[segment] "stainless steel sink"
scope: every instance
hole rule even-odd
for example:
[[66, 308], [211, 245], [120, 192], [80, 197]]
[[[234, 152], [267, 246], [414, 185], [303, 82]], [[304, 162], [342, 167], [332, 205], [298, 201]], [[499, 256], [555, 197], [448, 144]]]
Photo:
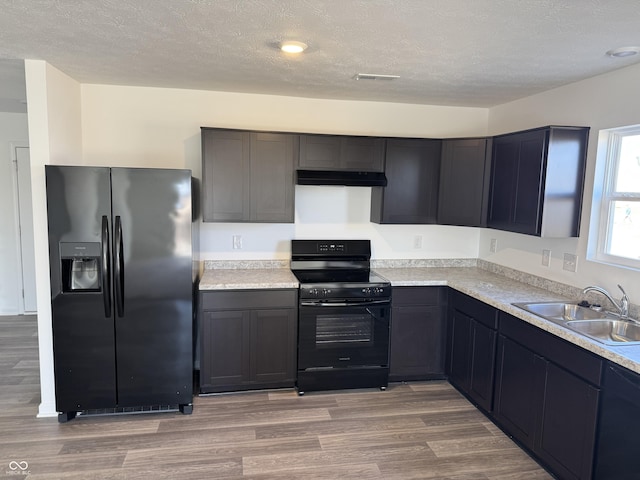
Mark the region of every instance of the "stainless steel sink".
[[600, 342], [610, 345], [633, 345], [640, 344], [640, 324], [631, 321], [618, 319], [598, 319], [594, 320], [580, 320], [568, 321], [566, 324], [569, 328], [579, 333], [583, 334]]
[[593, 310], [587, 307], [580, 306], [574, 303], [556, 302], [533, 302], [531, 303], [514, 303], [514, 305], [527, 311], [534, 314], [550, 320], [565, 322], [576, 320], [595, 319], [602, 319], [607, 318], [606, 313]]
[[597, 311], [574, 303], [558, 302], [530, 302], [528, 303], [513, 303], [517, 307], [568, 328], [587, 337], [608, 345], [640, 345], [640, 324], [632, 320], [622, 320], [605, 311]]

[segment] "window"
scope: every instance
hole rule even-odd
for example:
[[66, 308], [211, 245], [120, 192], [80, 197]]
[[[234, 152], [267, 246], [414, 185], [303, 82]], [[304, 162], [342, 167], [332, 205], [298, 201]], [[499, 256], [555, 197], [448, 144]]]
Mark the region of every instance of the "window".
[[[592, 223], [598, 226], [595, 254], [590, 247], [591, 259], [617, 265], [640, 269], [640, 126], [615, 129], [604, 132], [606, 143], [606, 153], [599, 154], [594, 189], [594, 199], [592, 217]], [[594, 239], [590, 236], [590, 244]]]

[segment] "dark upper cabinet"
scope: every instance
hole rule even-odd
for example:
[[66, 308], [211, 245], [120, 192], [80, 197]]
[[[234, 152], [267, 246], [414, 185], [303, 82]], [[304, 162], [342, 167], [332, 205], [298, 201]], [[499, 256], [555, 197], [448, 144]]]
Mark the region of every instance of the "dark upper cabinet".
[[441, 148], [442, 140], [393, 138], [386, 141], [385, 172], [388, 182], [386, 187], [372, 187], [371, 222], [385, 224], [430, 224], [436, 222], [438, 203], [438, 189], [440, 177]]
[[487, 227], [545, 237], [576, 237], [579, 233], [580, 218], [589, 127], [558, 127], [553, 126], [494, 137], [491, 172], [491, 183]]
[[437, 223], [442, 224], [466, 226], [486, 226], [490, 179], [491, 152], [492, 140], [487, 138], [462, 138], [460, 139], [446, 139], [442, 141], [442, 157], [440, 169], [439, 197], [438, 202]]
[[203, 202], [203, 220], [207, 222], [255, 222], [292, 223], [294, 219], [294, 166], [298, 150], [298, 136], [294, 134], [257, 132], [234, 130], [202, 128]]
[[376, 137], [309, 134], [301, 134], [300, 139], [299, 156], [297, 168], [301, 170], [341, 170], [369, 172], [382, 172], [384, 168], [383, 162], [385, 139]]
[[402, 381], [444, 378], [444, 341], [446, 321], [446, 311], [447, 291], [446, 287], [394, 287], [391, 317], [390, 364], [389, 381]]

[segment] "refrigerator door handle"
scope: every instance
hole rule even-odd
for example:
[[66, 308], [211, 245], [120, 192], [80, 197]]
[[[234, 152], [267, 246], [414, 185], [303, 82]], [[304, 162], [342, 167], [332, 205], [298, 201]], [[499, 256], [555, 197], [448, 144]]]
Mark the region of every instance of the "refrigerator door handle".
[[115, 292], [115, 300], [117, 313], [119, 317], [124, 317], [124, 270], [123, 247], [123, 241], [121, 217], [116, 215], [115, 220], [114, 230], [115, 256], [114, 260], [115, 266], [114, 276]]
[[111, 317], [111, 286], [110, 282], [111, 268], [111, 257], [109, 237], [109, 225], [107, 216], [102, 216], [101, 240], [102, 246], [102, 278], [104, 313], [106, 318]]

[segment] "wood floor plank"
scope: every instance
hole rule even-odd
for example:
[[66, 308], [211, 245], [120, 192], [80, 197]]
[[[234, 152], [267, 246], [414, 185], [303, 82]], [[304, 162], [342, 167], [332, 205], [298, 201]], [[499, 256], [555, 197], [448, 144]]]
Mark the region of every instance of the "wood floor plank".
[[483, 437], [462, 437], [454, 439], [440, 440], [431, 440], [426, 442], [434, 453], [439, 457], [456, 457], [478, 452], [500, 452], [509, 449], [515, 449], [520, 450], [518, 446], [511, 440], [504, 435], [498, 436], [490, 434], [485, 428], [486, 435]]
[[256, 428], [256, 434], [257, 438], [271, 438], [292, 437], [308, 435], [313, 435], [317, 436], [333, 434], [337, 435], [344, 434], [357, 434], [361, 433], [368, 434], [379, 432], [390, 432], [415, 428], [421, 428], [422, 423], [419, 418], [412, 416], [387, 416], [385, 417], [373, 417], [361, 419], [342, 419], [339, 421], [331, 421], [331, 419], [320, 421], [311, 421], [297, 424], [271, 425], [260, 426]]
[[424, 442], [375, 448], [325, 449], [317, 451], [312, 451], [293, 454], [280, 454], [249, 456], [243, 458], [244, 475], [252, 475], [267, 473], [289, 471], [293, 473], [300, 469], [319, 469], [331, 465], [340, 465], [345, 466], [355, 464], [379, 464], [384, 461], [397, 460], [419, 456], [424, 457], [433, 456], [433, 454]]
[[374, 433], [368, 432], [355, 434], [351, 433], [318, 435], [323, 448], [363, 448], [369, 446], [389, 445], [406, 443], [425, 442], [433, 449], [430, 442], [437, 440], [443, 442], [448, 441], [456, 443], [463, 439], [470, 441], [472, 439], [480, 441], [488, 438], [493, 439], [493, 435], [482, 425], [472, 424], [452, 425], [433, 427], [427, 427], [417, 424], [412, 428], [407, 428], [400, 430], [388, 432], [378, 432]]
[[161, 448], [129, 450], [124, 465], [129, 468], [145, 466], [155, 462], [159, 462], [166, 465], [187, 464], [206, 459], [244, 458], [259, 455], [297, 455], [303, 452], [319, 452], [321, 448], [318, 438], [308, 438], [304, 439], [292, 439], [264, 440], [228, 442], [224, 444], [212, 445], [203, 445], [198, 447], [190, 446], [184, 446], [178, 443]]

